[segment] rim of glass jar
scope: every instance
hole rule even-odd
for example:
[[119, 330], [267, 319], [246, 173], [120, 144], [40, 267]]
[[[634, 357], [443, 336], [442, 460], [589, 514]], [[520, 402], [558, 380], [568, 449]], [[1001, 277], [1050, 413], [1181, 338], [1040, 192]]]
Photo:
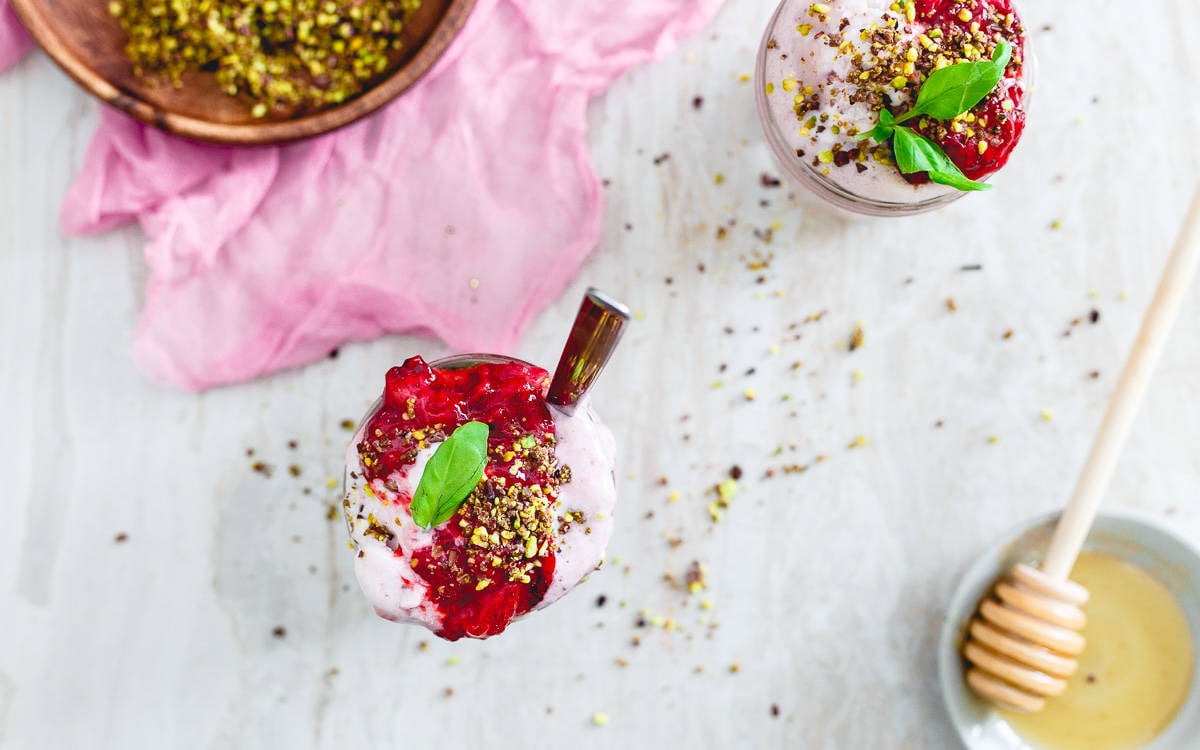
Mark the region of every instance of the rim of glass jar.
[[[966, 192], [958, 190], [915, 202], [894, 202], [871, 199], [853, 192], [821, 174], [810, 165], [793, 157], [794, 151], [788, 143], [778, 124], [771, 115], [765, 92], [765, 78], [768, 43], [783, 11], [789, 0], [781, 0], [763, 33], [757, 57], [754, 83], [757, 114], [766, 140], [779, 167], [790, 177], [801, 184], [817, 197], [841, 209], [859, 214], [880, 217], [907, 216], [929, 212], [945, 206], [965, 196]], [[1031, 35], [1026, 30], [1024, 42], [1024, 58], [1022, 62], [1023, 100], [1027, 121], [1035, 82], [1036, 64]], [[1024, 18], [1014, 2], [1012, 7]]]

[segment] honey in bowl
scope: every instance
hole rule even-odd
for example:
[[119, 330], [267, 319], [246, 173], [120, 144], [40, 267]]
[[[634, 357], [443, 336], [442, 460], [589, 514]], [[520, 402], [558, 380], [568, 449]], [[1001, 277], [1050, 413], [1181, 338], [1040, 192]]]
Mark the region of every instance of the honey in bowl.
[[1091, 598], [1085, 608], [1088, 620], [1083, 633], [1088, 643], [1064, 694], [1051, 699], [1044, 710], [1035, 714], [1001, 713], [1014, 730], [1030, 744], [1042, 750], [1132, 750], [1150, 742], [1169, 726], [1188, 696], [1195, 658], [1192, 638], [1184, 611], [1163, 585], [1142, 569], [1115, 556], [1086, 551], [1078, 558], [1070, 578], [1090, 590]]

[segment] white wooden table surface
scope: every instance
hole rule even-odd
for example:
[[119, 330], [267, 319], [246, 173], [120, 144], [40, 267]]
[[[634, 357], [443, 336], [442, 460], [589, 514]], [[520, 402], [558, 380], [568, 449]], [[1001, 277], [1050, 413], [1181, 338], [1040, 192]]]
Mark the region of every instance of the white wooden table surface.
[[[0, 746], [15, 748], [689, 747], [954, 748], [935, 680], [933, 647], [944, 603], [968, 561], [1007, 526], [1065, 500], [1196, 179], [1200, 7], [1187, 0], [1025, 2], [1042, 67], [1030, 130], [993, 193], [972, 196], [935, 215], [888, 221], [847, 219], [759, 180], [770, 164], [756, 125], [747, 73], [771, 0], [731, 0], [714, 25], [660, 64], [634, 71], [592, 107], [592, 154], [610, 184], [606, 238], [570, 293], [539, 318], [515, 354], [551, 365], [583, 287], [594, 283], [626, 299], [642, 314], [596, 398], [621, 443], [622, 504], [609, 564], [569, 598], [491, 641], [451, 644], [374, 618], [356, 589], [342, 522], [326, 520], [347, 434], [339, 425], [373, 400], [388, 366], [413, 353], [443, 354], [440, 345], [407, 336], [343, 347], [339, 359], [198, 397], [147, 382], [128, 359], [144, 276], [137, 229], [72, 240], [58, 231], [57, 208], [97, 119], [97, 107], [41, 55], [0, 77], [0, 625]], [[1186, 307], [1111, 492], [1112, 505], [1144, 508], [1199, 540], [1200, 302]], [[739, 493], [716, 526], [704, 508], [733, 464], [744, 470]], [[695, 559], [709, 565], [709, 592], [691, 597], [668, 584]], [[270, 479], [250, 471], [247, 447], [277, 468]], [[844, 347], [856, 320], [865, 328], [865, 346], [851, 353]], [[677, 627], [634, 627], [641, 609]], [[767, 269], [748, 269], [757, 252], [771, 257]], [[777, 222], [770, 245], [752, 234]], [[715, 228], [737, 219], [724, 241]]]

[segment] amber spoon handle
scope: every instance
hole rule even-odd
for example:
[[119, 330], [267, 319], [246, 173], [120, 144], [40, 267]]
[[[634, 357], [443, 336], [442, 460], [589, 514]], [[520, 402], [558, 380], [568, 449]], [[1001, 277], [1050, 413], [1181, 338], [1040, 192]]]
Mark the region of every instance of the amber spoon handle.
[[1161, 358], [1169, 333], [1200, 263], [1200, 189], [1198, 189], [1143, 322], [1077, 484], [1075, 491], [1058, 524], [1041, 568], [1048, 577], [1058, 580], [1067, 579], [1095, 517], [1153, 373]]
[[589, 390], [615, 350], [630, 316], [628, 308], [622, 303], [594, 288], [590, 288], [585, 296], [571, 329], [547, 394], [547, 401], [567, 413], [572, 413]]

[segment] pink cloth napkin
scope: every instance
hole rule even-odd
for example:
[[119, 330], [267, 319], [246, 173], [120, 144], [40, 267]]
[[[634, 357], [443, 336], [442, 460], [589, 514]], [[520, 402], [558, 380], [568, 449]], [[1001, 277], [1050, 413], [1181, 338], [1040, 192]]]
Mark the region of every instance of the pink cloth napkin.
[[[182, 141], [107, 110], [61, 213], [68, 233], [97, 232], [138, 219], [145, 232], [150, 279], [135, 342], [135, 359], [147, 373], [190, 391], [233, 382], [320, 359], [344, 341], [368, 339], [390, 331], [434, 334], [456, 350], [508, 351], [530, 319], [564, 289], [598, 241], [604, 197], [586, 148], [586, 104], [629, 67], [662, 56], [711, 17], [721, 0], [623, 0], [598, 3], [554, 0], [480, 0], [463, 33], [423, 82], [377, 115], [327, 136], [288, 146], [247, 149], [215, 147]], [[5, 5], [0, 20], [0, 63], [13, 61], [26, 42]]]
[[17, 62], [32, 46], [32, 42], [6, 0], [0, 0], [0, 71], [6, 70]]

